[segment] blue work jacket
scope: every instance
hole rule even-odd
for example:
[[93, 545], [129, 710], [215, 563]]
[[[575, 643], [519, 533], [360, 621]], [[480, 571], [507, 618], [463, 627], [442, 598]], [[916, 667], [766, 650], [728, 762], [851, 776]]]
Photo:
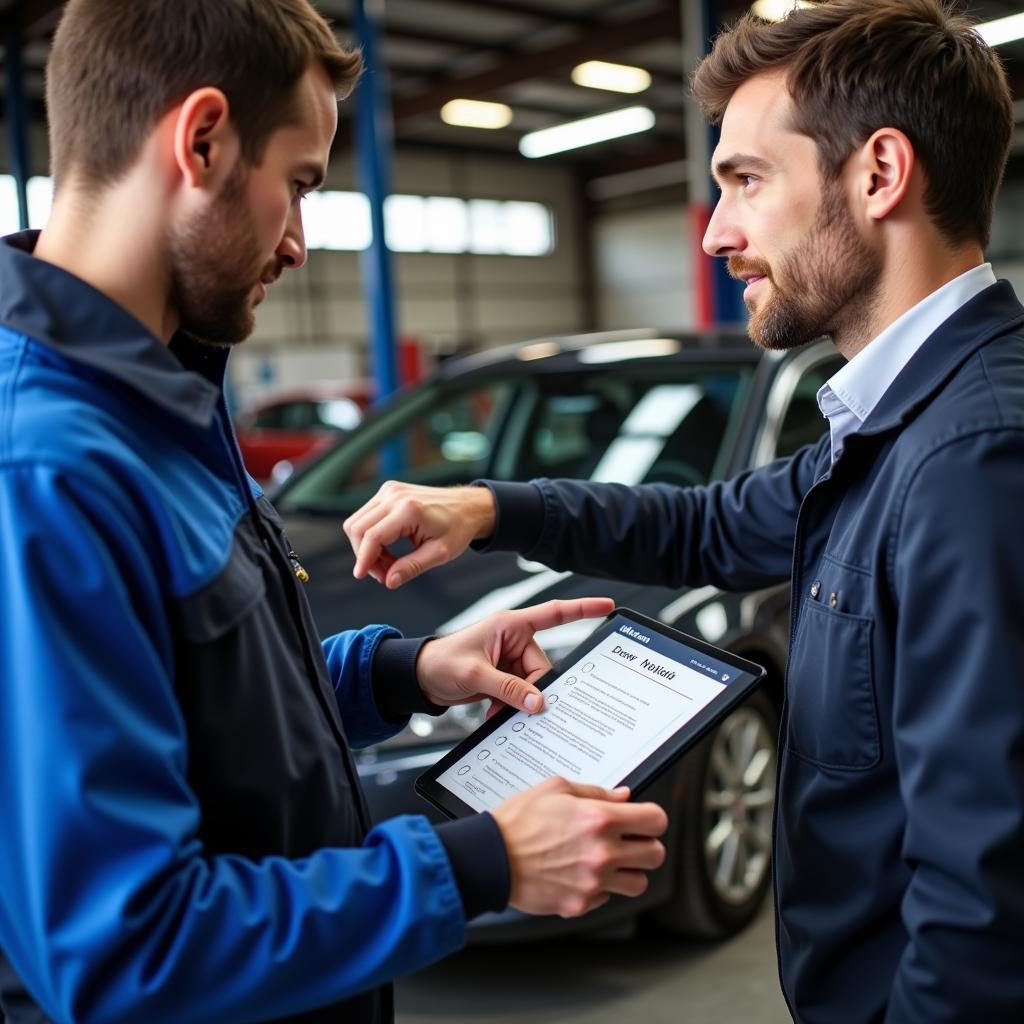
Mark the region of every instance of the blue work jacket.
[[930, 336], [832, 466], [829, 439], [726, 482], [686, 489], [541, 480], [530, 485], [490, 484], [498, 499], [498, 523], [492, 546], [517, 550], [554, 567], [654, 584], [753, 589], [792, 579], [790, 655], [786, 680], [774, 850], [781, 979], [793, 1016], [807, 1024], [1024, 1021], [1024, 319], [1024, 311], [1007, 282], [998, 282], [971, 300]]
[[419, 815], [371, 826], [350, 750], [398, 732], [423, 699], [414, 678], [415, 643], [382, 626], [341, 632], [320, 643], [279, 517], [242, 468], [220, 387], [227, 353], [181, 336], [165, 347], [118, 305], [73, 276], [18, 249], [33, 240], [0, 241], [0, 835], [0, 1018], [12, 1024], [240, 1024], [247, 1021], [383, 1023], [393, 1017], [388, 981], [463, 945], [467, 915], [504, 906], [508, 883], [504, 847], [494, 821], [485, 814], [435, 828]]

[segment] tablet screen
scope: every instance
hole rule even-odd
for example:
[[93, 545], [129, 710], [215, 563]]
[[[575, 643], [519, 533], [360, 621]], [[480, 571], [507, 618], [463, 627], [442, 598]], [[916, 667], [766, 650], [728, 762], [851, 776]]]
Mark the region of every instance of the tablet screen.
[[686, 725], [731, 688], [741, 688], [758, 678], [758, 672], [747, 672], [708, 653], [666, 634], [662, 624], [645, 623], [617, 614], [600, 627], [582, 648], [578, 648], [544, 689], [545, 707], [536, 715], [518, 711], [459, 755], [435, 781], [475, 811], [492, 810], [508, 797], [553, 775], [612, 788], [626, 779]]

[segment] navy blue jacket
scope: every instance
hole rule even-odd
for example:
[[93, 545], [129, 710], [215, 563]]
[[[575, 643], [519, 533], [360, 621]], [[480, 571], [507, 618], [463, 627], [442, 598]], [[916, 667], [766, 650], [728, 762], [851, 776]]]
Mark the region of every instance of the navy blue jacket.
[[779, 957], [784, 992], [798, 1021], [819, 1023], [1024, 1021], [1024, 309], [1004, 281], [972, 299], [926, 341], [831, 467], [829, 439], [731, 481], [691, 489], [536, 481], [531, 485], [490, 484], [498, 497], [499, 520], [492, 547], [510, 548], [557, 568], [654, 584], [754, 589], [792, 578], [792, 629], [784, 708], [775, 837]]
[[376, 1023], [391, 1018], [390, 980], [461, 946], [468, 916], [505, 905], [508, 867], [499, 831], [488, 814], [434, 828], [419, 815], [395, 819], [372, 829], [348, 747], [375, 742], [401, 729], [411, 710], [428, 710], [414, 678], [417, 644], [379, 625], [318, 640], [278, 516], [243, 472], [220, 389], [226, 353], [179, 336], [168, 349], [118, 306], [75, 277], [0, 242], [0, 897], [0, 1018], [14, 1024], [46, 1022], [219, 1023], [279, 1019]]

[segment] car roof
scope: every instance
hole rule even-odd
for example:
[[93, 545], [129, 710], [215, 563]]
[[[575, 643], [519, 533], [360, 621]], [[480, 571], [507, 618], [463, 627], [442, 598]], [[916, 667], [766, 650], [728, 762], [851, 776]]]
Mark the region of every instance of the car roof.
[[443, 361], [433, 376], [435, 380], [488, 374], [497, 370], [504, 374], [554, 373], [624, 364], [635, 364], [639, 360], [654, 363], [705, 363], [710, 360], [756, 364], [767, 354], [756, 348], [741, 327], [708, 331], [665, 332], [654, 329], [628, 330], [544, 337]]

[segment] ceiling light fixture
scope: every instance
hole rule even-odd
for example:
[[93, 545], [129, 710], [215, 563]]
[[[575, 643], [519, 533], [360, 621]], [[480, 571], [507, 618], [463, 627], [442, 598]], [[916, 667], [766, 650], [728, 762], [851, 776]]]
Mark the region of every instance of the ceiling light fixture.
[[641, 93], [651, 86], [651, 74], [642, 68], [596, 60], [592, 60], [577, 65], [571, 72], [572, 81], [578, 85], [591, 88], [629, 94]]
[[795, 10], [815, 6], [808, 0], [757, 0], [751, 6], [751, 13], [764, 20], [774, 22], [782, 21]]
[[1024, 14], [1015, 14], [976, 25], [975, 29], [984, 41], [991, 47], [1018, 40], [1024, 37]]
[[521, 154], [529, 158], [538, 158], [649, 130], [655, 123], [655, 115], [646, 107], [634, 106], [604, 114], [598, 115], [536, 131], [523, 136], [519, 144]]
[[454, 126], [493, 130], [507, 127], [514, 117], [510, 107], [502, 103], [465, 99], [452, 99], [442, 107], [440, 114], [443, 121]]

